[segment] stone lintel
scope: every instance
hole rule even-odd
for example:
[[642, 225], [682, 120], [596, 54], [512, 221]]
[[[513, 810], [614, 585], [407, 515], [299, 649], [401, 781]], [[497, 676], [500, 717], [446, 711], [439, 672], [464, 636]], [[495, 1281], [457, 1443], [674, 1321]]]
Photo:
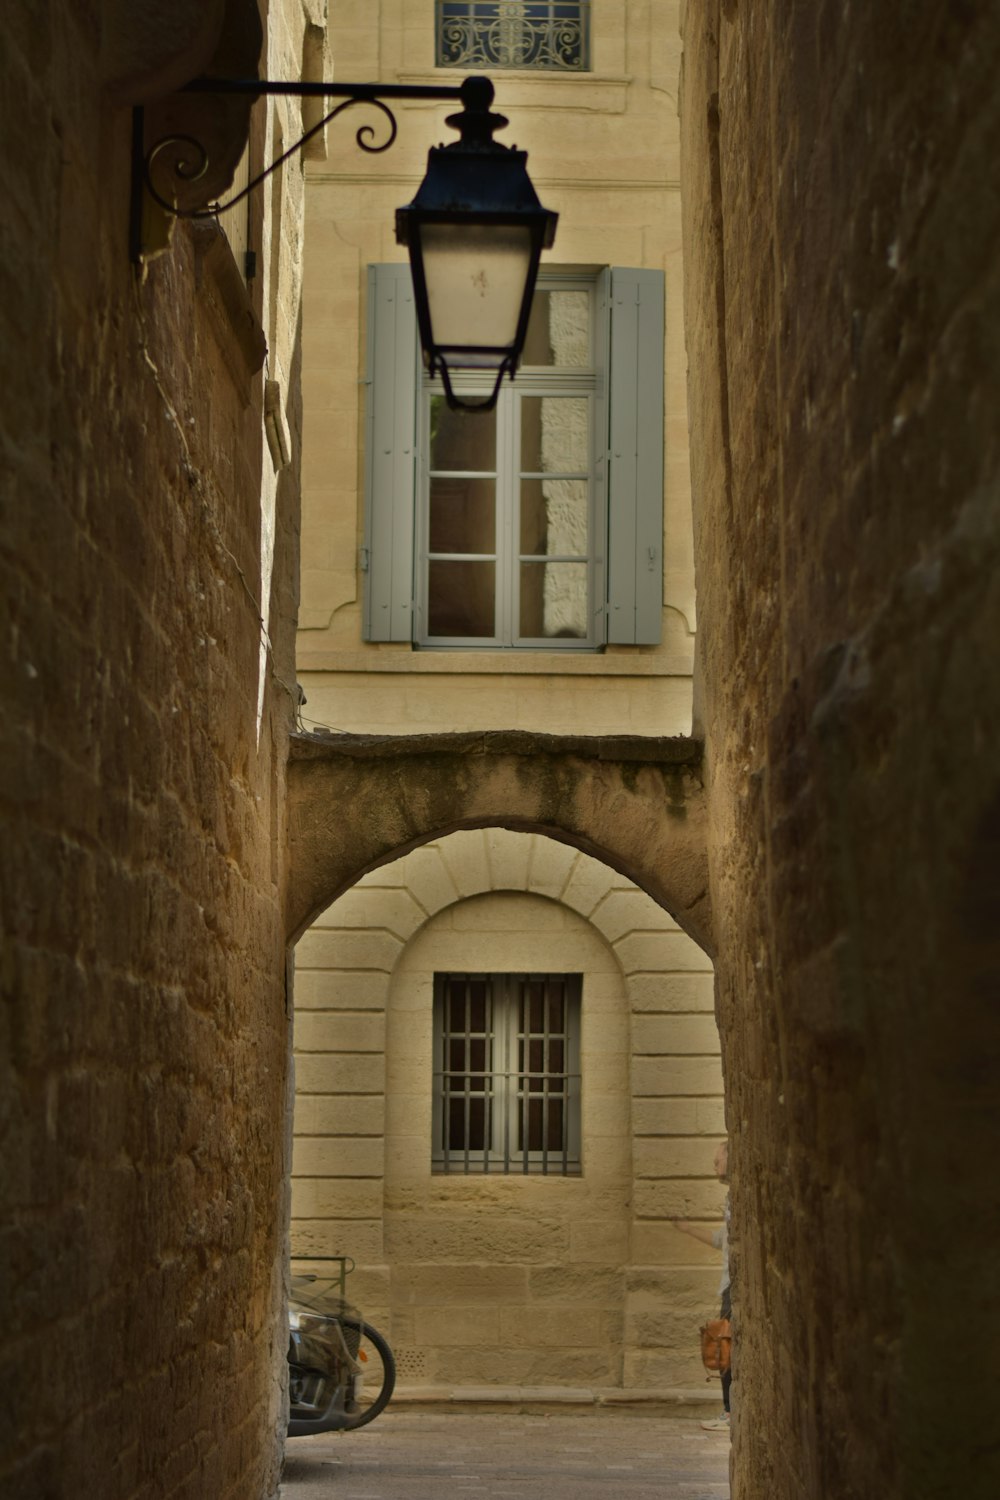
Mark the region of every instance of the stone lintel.
[[476, 756], [482, 755], [543, 756], [592, 759], [603, 762], [624, 761], [675, 765], [695, 771], [700, 769], [703, 755], [703, 742], [687, 736], [657, 737], [633, 735], [598, 736], [554, 735], [521, 730], [511, 730], [411, 735], [375, 735], [341, 734], [321, 730], [291, 736], [290, 755], [292, 762], [321, 759], [334, 755], [365, 759], [398, 759], [436, 755]]

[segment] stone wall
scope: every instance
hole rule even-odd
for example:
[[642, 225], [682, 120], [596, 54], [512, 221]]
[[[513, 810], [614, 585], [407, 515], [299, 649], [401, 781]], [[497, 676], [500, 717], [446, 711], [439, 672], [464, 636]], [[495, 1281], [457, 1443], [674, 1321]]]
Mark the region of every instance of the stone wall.
[[[719, 1254], [673, 1227], [671, 1216], [718, 1222], [723, 1194], [712, 1173], [712, 1155], [724, 1126], [711, 968], [705, 953], [641, 890], [597, 860], [542, 836], [491, 829], [451, 833], [373, 872], [327, 909], [296, 949], [296, 1089], [292, 1245], [296, 1268], [309, 1268], [309, 1257], [346, 1252], [359, 1263], [348, 1292], [390, 1338], [399, 1362], [402, 1397], [528, 1399], [598, 1390], [610, 1395], [711, 1398], [697, 1354], [697, 1328], [716, 1307]], [[569, 1176], [443, 1174], [432, 1171], [432, 997], [434, 973], [515, 971], [581, 973], [581, 1173]]]
[[[285, 1000], [282, 830], [296, 584], [297, 466], [274, 476], [263, 438], [263, 324], [281, 277], [246, 284], [219, 229], [178, 227], [171, 249], [140, 278], [128, 261], [130, 112], [101, 93], [102, 22], [148, 24], [159, 8], [74, 4], [5, 7], [0, 108], [5, 145], [0, 300], [2, 500], [3, 1009], [0, 1196], [3, 1202], [0, 1488], [6, 1495], [258, 1499], [275, 1494], [282, 1428], [282, 1257], [285, 1229], [283, 1150], [288, 1022]], [[262, 534], [263, 492], [276, 499], [273, 567]], [[296, 4], [278, 38], [292, 52], [304, 20]], [[257, 210], [258, 248], [267, 270], [266, 214]], [[298, 360], [293, 338], [280, 352], [286, 369]], [[285, 415], [298, 446], [295, 398]]]
[[1000, 727], [996, 650], [1000, 629], [997, 393], [1000, 388], [1000, 207], [992, 189], [1000, 128], [1000, 23], [994, 6], [750, 5], [705, 2], [686, 5], [682, 110], [686, 286], [702, 689], [710, 771], [712, 899], [718, 936], [718, 993], [734, 1170], [733, 1256], [737, 1327], [734, 1496], [769, 1500], [884, 1495], [995, 1495], [997, 1454], [970, 1430], [970, 1413], [993, 1408], [991, 1361], [969, 1360], [959, 1331], [972, 1317], [987, 1348], [996, 1335], [996, 1102], [1000, 781], [994, 747]]

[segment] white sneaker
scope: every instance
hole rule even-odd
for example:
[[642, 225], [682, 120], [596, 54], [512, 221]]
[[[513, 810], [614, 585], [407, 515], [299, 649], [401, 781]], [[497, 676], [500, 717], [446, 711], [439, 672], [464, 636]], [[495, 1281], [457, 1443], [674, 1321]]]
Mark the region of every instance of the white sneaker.
[[701, 1421], [700, 1425], [703, 1430], [719, 1432], [728, 1432], [730, 1429], [730, 1414], [724, 1411], [721, 1415], [710, 1420]]

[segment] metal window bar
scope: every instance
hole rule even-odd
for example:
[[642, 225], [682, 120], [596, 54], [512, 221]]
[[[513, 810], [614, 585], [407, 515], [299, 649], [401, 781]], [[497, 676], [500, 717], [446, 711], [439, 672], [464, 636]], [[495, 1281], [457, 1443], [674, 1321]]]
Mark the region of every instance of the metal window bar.
[[[457, 1149], [461, 1155], [463, 1171], [468, 1174], [475, 1149], [474, 1137], [482, 1137], [483, 1170], [488, 1170], [495, 1098], [494, 1076], [491, 1064], [495, 1046], [493, 985], [490, 976], [482, 975], [443, 975], [439, 1000], [443, 1013], [441, 1069], [437, 1073], [442, 1087], [441, 1138], [444, 1171], [454, 1170], [453, 1159]], [[482, 1116], [473, 1123], [473, 1105], [478, 1101]], [[456, 1105], [461, 1119], [461, 1127], [456, 1141]]]
[[436, 975], [436, 1028], [435, 1111], [440, 1170], [447, 1172], [570, 1174], [578, 1165], [580, 1080], [578, 1057], [580, 976], [542, 974], [500, 975]]
[[528, 69], [567, 72], [590, 70], [590, 24], [591, 0], [436, 0], [436, 66], [469, 69]]

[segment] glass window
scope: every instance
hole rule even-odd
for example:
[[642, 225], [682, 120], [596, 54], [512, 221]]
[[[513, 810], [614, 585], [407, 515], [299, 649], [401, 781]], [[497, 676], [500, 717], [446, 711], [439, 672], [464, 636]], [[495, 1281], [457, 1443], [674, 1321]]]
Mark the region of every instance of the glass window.
[[436, 0], [436, 66], [466, 69], [533, 69], [563, 72], [587, 71], [590, 67], [590, 0]]
[[527, 646], [542, 643], [579, 649], [594, 645], [594, 613], [594, 371], [590, 362], [593, 332], [592, 287], [548, 285], [536, 292], [529, 359], [514, 383], [506, 383], [494, 412], [453, 412], [434, 384], [425, 380], [424, 395], [426, 421], [423, 546], [418, 563], [416, 641], [422, 646]]
[[[365, 540], [359, 561], [364, 578], [364, 639], [409, 643], [424, 649], [596, 651], [608, 644], [651, 645], [662, 638], [664, 273], [638, 268], [542, 269], [536, 289], [525, 355], [515, 383], [504, 382], [495, 412], [449, 412], [440, 388], [420, 368], [413, 288], [408, 265], [393, 262], [368, 268]], [[493, 390], [486, 374], [467, 372], [457, 384], [463, 394], [486, 400]]]
[[569, 1175], [580, 1171], [580, 1095], [579, 1044], [581, 976], [572, 974], [436, 974], [434, 997], [434, 1137], [432, 1155], [434, 1170], [452, 1173], [535, 1173]]

